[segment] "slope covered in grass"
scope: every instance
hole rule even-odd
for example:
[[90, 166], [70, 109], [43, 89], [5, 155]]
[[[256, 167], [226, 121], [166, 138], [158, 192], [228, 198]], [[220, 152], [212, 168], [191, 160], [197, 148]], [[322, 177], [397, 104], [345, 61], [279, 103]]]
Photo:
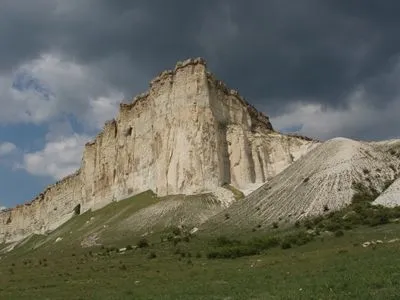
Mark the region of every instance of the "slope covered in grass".
[[[389, 224], [371, 228], [363, 227], [348, 231], [342, 236], [321, 235], [302, 245], [293, 245], [289, 248], [272, 247], [251, 255], [232, 259], [208, 258], [206, 254], [221, 246], [221, 238], [218, 245], [214, 238], [192, 238], [175, 243], [171, 241], [162, 241], [149, 237], [148, 246], [123, 252], [112, 251], [99, 247], [84, 248], [81, 253], [69, 248], [61, 255], [55, 252], [49, 252], [42, 248], [27, 255], [0, 260], [0, 298], [7, 299], [189, 299], [397, 299], [399, 292], [400, 259], [398, 254], [400, 229], [398, 224]], [[252, 240], [262, 240], [266, 237], [260, 232], [253, 232], [249, 234], [239, 234], [236, 239], [240, 243], [245, 244]], [[368, 247], [362, 247], [365, 241], [382, 241]], [[285, 231], [276, 236], [287, 235]]]
[[[220, 200], [212, 194], [205, 194], [189, 196], [181, 195], [158, 197], [152, 192], [148, 191], [128, 199], [112, 203], [99, 210], [87, 212], [81, 215], [77, 215], [60, 227], [46, 235], [35, 235], [17, 243], [4, 246], [3, 252], [14, 249], [11, 255], [30, 252], [38, 248], [50, 251], [63, 251], [67, 248], [85, 248], [102, 245], [125, 245], [129, 243], [134, 243], [142, 236], [151, 234], [155, 232], [161, 232], [168, 227], [184, 225], [192, 228], [200, 225], [209, 218], [224, 209], [228, 203]], [[224, 190], [229, 196], [233, 199], [233, 194], [228, 190]]]

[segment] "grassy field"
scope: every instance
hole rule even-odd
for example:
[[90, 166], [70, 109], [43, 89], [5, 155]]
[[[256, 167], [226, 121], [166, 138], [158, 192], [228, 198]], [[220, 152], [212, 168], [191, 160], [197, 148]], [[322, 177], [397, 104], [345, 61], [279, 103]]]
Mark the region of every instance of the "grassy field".
[[[193, 235], [189, 234], [191, 227], [183, 228], [172, 227], [158, 233], [150, 233], [143, 237], [132, 231], [120, 228], [122, 222], [138, 211], [163, 200], [148, 192], [127, 200], [114, 203], [100, 210], [76, 216], [57, 230], [47, 236], [34, 236], [26, 240], [13, 251], [1, 254], [0, 265], [0, 299], [186, 299], [400, 299], [400, 235], [400, 225], [395, 218], [399, 212], [369, 206], [370, 196], [361, 201], [353, 201], [355, 207], [312, 220], [306, 220], [290, 228], [254, 228], [245, 232], [232, 232], [228, 235], [211, 235], [201, 230]], [[81, 242], [94, 234], [97, 238], [90, 247], [82, 247]], [[373, 242], [367, 248], [361, 245], [366, 242]], [[355, 214], [349, 214], [349, 209], [354, 209]]]
[[[264, 251], [260, 254], [230, 259], [210, 259], [206, 256], [215, 247], [215, 240], [194, 237], [185, 242], [162, 241], [157, 238], [149, 239], [150, 246], [129, 250], [124, 253], [118, 253], [110, 247], [94, 247], [77, 251], [76, 247], [64, 247], [62, 254], [60, 249], [40, 248], [28, 254], [16, 253], [0, 260], [0, 299], [7, 299], [400, 299], [400, 242], [387, 242], [398, 237], [400, 229], [398, 224], [390, 224], [372, 228], [366, 227], [348, 231], [341, 237], [327, 236], [316, 239], [304, 245], [285, 249], [277, 247]], [[365, 248], [360, 245], [366, 241], [382, 240], [383, 244], [372, 245]], [[256, 231], [251, 238], [264, 236]], [[132, 243], [137, 240], [132, 236]]]

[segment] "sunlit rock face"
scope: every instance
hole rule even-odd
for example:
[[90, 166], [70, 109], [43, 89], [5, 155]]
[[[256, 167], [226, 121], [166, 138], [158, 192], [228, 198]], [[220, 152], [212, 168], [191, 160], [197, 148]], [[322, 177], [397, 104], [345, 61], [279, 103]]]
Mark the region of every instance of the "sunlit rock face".
[[318, 142], [306, 138], [282, 135], [274, 131], [268, 117], [258, 111], [250, 105], [234, 90], [229, 89], [206, 70], [206, 65], [203, 59], [191, 59], [177, 64], [174, 70], [163, 72], [151, 81], [149, 91], [138, 96], [129, 104], [121, 104], [119, 114], [115, 120], [107, 122], [94, 141], [87, 144], [84, 151], [80, 169], [74, 174], [49, 187], [30, 203], [0, 213], [0, 242], [16, 241], [33, 233], [45, 233], [56, 228], [70, 218], [75, 213], [98, 209], [110, 203], [150, 189], [161, 196], [175, 194], [196, 194], [212, 191], [227, 183], [245, 191], [262, 184], [283, 170], [294, 161], [314, 147]]

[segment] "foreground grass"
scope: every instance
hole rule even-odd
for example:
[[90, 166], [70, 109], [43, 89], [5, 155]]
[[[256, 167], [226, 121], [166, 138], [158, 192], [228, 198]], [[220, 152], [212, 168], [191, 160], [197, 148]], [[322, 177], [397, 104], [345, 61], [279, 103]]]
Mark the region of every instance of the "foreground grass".
[[[0, 299], [400, 299], [400, 293], [400, 239], [399, 209], [388, 209], [370, 204], [377, 195], [360, 186], [350, 206], [339, 212], [327, 212], [324, 216], [300, 221], [292, 228], [281, 228], [274, 226], [267, 231], [257, 228], [225, 236], [212, 236], [199, 232], [194, 235], [190, 234], [190, 228], [168, 228], [163, 232], [142, 237], [132, 232], [118, 230], [120, 221], [142, 208], [159, 201], [152, 193], [148, 192], [127, 200], [112, 204], [98, 211], [77, 216], [48, 236], [33, 236], [14, 251], [2, 255], [0, 261]], [[100, 245], [85, 248], [81, 247], [81, 238], [94, 232], [101, 233]], [[366, 241], [371, 243], [366, 247], [362, 246]], [[54, 242], [61, 235], [63, 240]], [[128, 250], [120, 251], [121, 246]]]
[[[320, 237], [305, 245], [283, 250], [278, 247], [272, 248], [257, 255], [232, 259], [208, 259], [207, 255], [215, 240], [206, 240], [194, 237], [189, 240], [176, 243], [169, 241], [150, 240], [150, 246], [127, 251], [122, 254], [99, 247], [88, 249], [84, 253], [76, 254], [73, 247], [64, 249], [63, 255], [57, 252], [37, 251], [29, 255], [15, 255], [0, 259], [0, 299], [7, 299], [351, 299], [398, 299], [400, 292], [400, 242], [387, 243], [398, 236], [400, 229], [398, 223], [371, 228], [366, 227], [348, 231], [341, 237]], [[381, 239], [385, 243], [365, 248], [361, 246], [362, 242]], [[252, 238], [260, 237], [258, 232]]]

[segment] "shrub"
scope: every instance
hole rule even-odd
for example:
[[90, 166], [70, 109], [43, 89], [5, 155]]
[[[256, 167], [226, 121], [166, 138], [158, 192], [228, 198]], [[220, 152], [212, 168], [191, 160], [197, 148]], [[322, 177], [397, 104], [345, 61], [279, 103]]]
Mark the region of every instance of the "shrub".
[[148, 255], [148, 259], [153, 259], [157, 257], [156, 253], [152, 251], [152, 253], [151, 251]]
[[329, 231], [336, 231], [342, 228], [343, 227], [339, 220], [327, 220], [324, 225], [324, 228]]
[[290, 243], [288, 242], [283, 242], [281, 246], [282, 249], [290, 249], [292, 247]]
[[249, 247], [245, 245], [238, 245], [238, 246], [219, 248], [221, 249], [216, 249], [212, 251], [208, 252], [207, 256], [209, 259], [224, 258], [231, 258], [231, 259], [240, 257], [245, 256], [249, 256], [259, 254], [258, 250], [252, 247]]
[[224, 215], [226, 220], [230, 219], [230, 215], [228, 213], [224, 213], [226, 214]]
[[252, 247], [259, 250], [265, 250], [279, 246], [280, 242], [280, 239], [276, 237], [268, 237], [266, 238], [262, 238], [264, 239], [258, 238], [253, 239], [247, 244]]
[[312, 220], [308, 218], [308, 220], [307, 218], [304, 222], [304, 225], [306, 229], [311, 229], [313, 228], [313, 224]]
[[279, 225], [278, 222], [273, 222], [272, 225], [273, 228], [276, 229], [280, 226]]
[[142, 238], [138, 241], [137, 246], [139, 248], [145, 248], [149, 247], [149, 243], [147, 239], [146, 238]]
[[178, 227], [173, 227], [172, 229], [172, 233], [176, 236], [180, 235], [181, 233], [181, 229]]
[[182, 239], [179, 237], [175, 236], [173, 239], [173, 243], [175, 247], [180, 241], [181, 243]]
[[126, 250], [133, 250], [133, 249], [132, 245], [127, 245], [126, 248]]
[[174, 254], [181, 254], [182, 252], [183, 251], [179, 248], [176, 248], [174, 252]]
[[336, 231], [335, 232], [335, 237], [340, 237], [344, 235], [344, 232], [342, 230], [338, 230]]
[[237, 240], [230, 239], [225, 236], [218, 236], [220, 237], [216, 238], [215, 243], [217, 246], [221, 246], [236, 245], [241, 244], [241, 242]]
[[311, 241], [313, 240], [313, 236], [304, 231], [301, 231], [296, 233], [288, 235], [283, 238], [282, 245], [285, 243], [287, 243], [299, 246], [306, 244]]

